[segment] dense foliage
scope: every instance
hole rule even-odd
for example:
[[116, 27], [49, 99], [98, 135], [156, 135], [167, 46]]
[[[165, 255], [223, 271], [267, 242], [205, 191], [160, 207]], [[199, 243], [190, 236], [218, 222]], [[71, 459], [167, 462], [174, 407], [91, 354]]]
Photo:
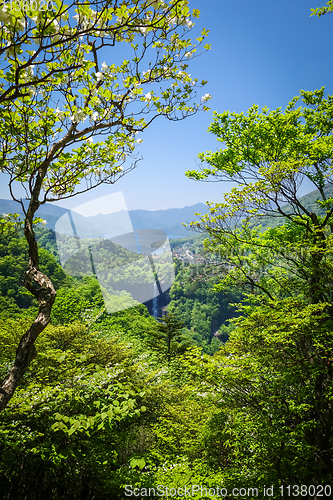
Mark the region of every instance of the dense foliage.
[[[254, 106], [246, 113], [216, 113], [210, 130], [224, 146], [220, 150], [199, 155], [205, 163], [200, 171], [188, 173], [199, 180], [211, 176], [221, 180], [232, 180], [239, 185], [226, 194], [224, 203], [210, 205], [210, 213], [201, 217], [201, 221], [192, 223], [194, 227], [209, 234], [210, 239], [205, 242], [206, 249], [221, 255], [220, 263], [211, 269], [221, 280], [215, 289], [227, 291], [231, 287], [244, 290], [248, 304], [241, 307], [242, 315], [232, 323], [236, 325], [224, 350], [217, 353], [218, 365], [213, 364], [209, 380], [218, 395], [222, 415], [229, 415], [228, 424], [232, 436], [233, 450], [242, 458], [233, 460], [229, 477], [247, 482], [263, 480], [277, 486], [283, 484], [328, 484], [332, 478], [332, 360], [333, 356], [332, 257], [333, 201], [332, 194], [333, 116], [332, 112], [333, 96], [325, 96], [323, 88], [312, 92], [301, 91], [301, 96], [293, 99], [283, 112], [281, 108], [271, 111]], [[305, 178], [315, 189], [317, 211], [299, 195], [299, 188]], [[280, 224], [264, 230], [257, 225], [269, 218], [278, 219]]]
[[[54, 183], [49, 189], [58, 196], [67, 177], [59, 179], [60, 163], [44, 171], [31, 164], [33, 189], [25, 231], [29, 245], [17, 235], [10, 238], [11, 219], [2, 218], [0, 256], [0, 374], [13, 373], [13, 359], [21, 357], [20, 345], [28, 340], [36, 312], [38, 299], [40, 311], [54, 283], [59, 293], [52, 295], [46, 322], [35, 337], [38, 356], [33, 351], [0, 419], [0, 492], [8, 500], [105, 500], [157, 496], [165, 500], [170, 497], [213, 498], [332, 498], [333, 445], [333, 374], [332, 235], [333, 229], [332, 164], [333, 98], [320, 89], [291, 100], [285, 111], [251, 108], [247, 114], [217, 113], [210, 129], [223, 145], [223, 150], [199, 155], [206, 163], [201, 171], [193, 171], [188, 175], [199, 180], [212, 177], [239, 183], [221, 204], [211, 204], [210, 212], [192, 226], [208, 235], [203, 253], [201, 238], [173, 244], [184, 254], [175, 259], [176, 280], [171, 289], [168, 314], [158, 321], [150, 315], [144, 305], [132, 307], [128, 296], [118, 295], [128, 308], [108, 315], [105, 306], [109, 298], [103, 293], [93, 272], [70, 278], [59, 265], [53, 233], [36, 230], [42, 248], [37, 246], [32, 225], [42, 184]], [[18, 64], [16, 83], [3, 74], [1, 100], [9, 120], [11, 102], [18, 97], [22, 110], [32, 124], [32, 112], [24, 88], [33, 99], [40, 89], [42, 68], [52, 71], [69, 32], [62, 22], [49, 26], [42, 17], [26, 13], [28, 31], [20, 15], [1, 9], [0, 18], [9, 21], [10, 30], [1, 30], [0, 49], [11, 64]], [[191, 26], [185, 1], [175, 1], [166, 13], [164, 1], [136, 3], [132, 11], [125, 0], [113, 26], [111, 12], [101, 9], [88, 25], [89, 5], [80, 5], [72, 42], [80, 44], [83, 24], [88, 36], [98, 36], [102, 28], [114, 34], [116, 42], [151, 35], [156, 44], [154, 26], [141, 26], [141, 16], [150, 7], [157, 30], [173, 30], [173, 24]], [[49, 83], [37, 106], [46, 125], [46, 139], [50, 139], [56, 114], [63, 126], [72, 111], [75, 133], [84, 113], [71, 98], [63, 111], [52, 111], [46, 119], [46, 102], [54, 84], [63, 92], [64, 74]], [[86, 48], [83, 39], [82, 49], [68, 61], [67, 71], [79, 60], [78, 80], [85, 77], [89, 90], [84, 110], [87, 115], [97, 103], [89, 85], [101, 90], [101, 98], [110, 98], [100, 83], [111, 78], [110, 67], [91, 76], [91, 61], [81, 61]], [[28, 46], [36, 32], [42, 35], [37, 75], [22, 74], [16, 54], [22, 37]], [[131, 256], [111, 245], [99, 248], [101, 267], [112, 254], [118, 267]], [[83, 144], [73, 155], [72, 166], [83, 159], [82, 151], [97, 152], [102, 145]], [[313, 183], [314, 190], [309, 204], [298, 192], [304, 178]], [[138, 89], [137, 99], [157, 108], [161, 106], [151, 92], [143, 98]], [[127, 137], [119, 137], [118, 147], [132, 149], [132, 128]], [[319, 16], [333, 10], [331, 1], [312, 13]], [[191, 48], [187, 40], [181, 47], [161, 45], [168, 51]], [[23, 161], [17, 174], [22, 182], [27, 180]], [[123, 90], [123, 98], [135, 82], [130, 79]], [[138, 282], [144, 278], [145, 268], [141, 277], [129, 274], [127, 278]], [[149, 72], [146, 83], [162, 75]], [[189, 76], [180, 76], [185, 92]], [[71, 179], [70, 192], [82, 173]], [[111, 176], [120, 171], [112, 162]], [[178, 109], [191, 113], [185, 102]], [[14, 132], [22, 126], [20, 122], [11, 125]], [[39, 136], [38, 125], [34, 126], [35, 141]], [[31, 53], [27, 68], [35, 61]], [[126, 74], [127, 65], [117, 70]], [[61, 15], [62, 3], [54, 17]], [[44, 42], [51, 42], [50, 53]], [[22, 142], [17, 154], [25, 150]], [[94, 123], [89, 133], [97, 131]], [[15, 143], [15, 133], [8, 143]]]
[[229, 293], [228, 297], [222, 293], [217, 293], [214, 288], [216, 285], [216, 279], [212, 279], [206, 271], [206, 264], [181, 264], [175, 281], [169, 293], [171, 299], [168, 310], [177, 316], [185, 325], [184, 333], [191, 337], [196, 343], [202, 347], [205, 352], [212, 354], [221, 347], [221, 341], [227, 341], [229, 328], [228, 320], [236, 315], [236, 310], [235, 303], [240, 301], [241, 295], [236, 293]]

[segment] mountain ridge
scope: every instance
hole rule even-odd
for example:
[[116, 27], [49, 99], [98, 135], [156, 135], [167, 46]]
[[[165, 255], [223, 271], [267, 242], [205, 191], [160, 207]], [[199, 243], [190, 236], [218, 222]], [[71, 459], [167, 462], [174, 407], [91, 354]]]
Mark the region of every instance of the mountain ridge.
[[[162, 230], [170, 235], [184, 236], [188, 236], [188, 231], [181, 223], [193, 220], [195, 212], [207, 213], [209, 208], [203, 203], [198, 203], [191, 206], [188, 205], [182, 208], [174, 208], [152, 211], [139, 209], [128, 211], [129, 216], [134, 230], [141, 229], [157, 229]], [[58, 219], [70, 211], [68, 209], [47, 203], [40, 207], [36, 214], [39, 217], [46, 220], [46, 228], [54, 230]], [[109, 214], [100, 214], [93, 216], [83, 217], [78, 215], [78, 220], [86, 220], [87, 224], [91, 223], [98, 230], [106, 232], [105, 228], [108, 221], [114, 224], [114, 220], [122, 213], [127, 213], [123, 210]], [[0, 213], [18, 213], [21, 217], [24, 215], [22, 209], [18, 203], [11, 200], [0, 199]], [[87, 233], [87, 237], [94, 237], [97, 235], [91, 236]], [[25, 206], [28, 201], [25, 200]]]
[[[134, 230], [141, 229], [154, 229], [161, 230], [174, 237], [189, 237], [189, 231], [182, 224], [197, 219], [194, 213], [200, 213], [204, 214], [208, 212], [208, 207], [203, 203], [197, 203], [193, 205], [187, 205], [182, 208], [172, 208], [152, 211], [141, 209], [127, 211]], [[81, 224], [82, 232], [88, 237], [97, 237], [98, 234], [102, 235], [108, 231], [108, 227], [115, 227], [119, 230], [119, 226], [124, 225], [120, 220], [125, 220], [126, 210], [122, 210], [109, 214], [100, 214], [86, 217], [76, 214], [77, 224]], [[70, 210], [47, 202], [38, 209], [37, 215], [46, 221], [46, 228], [54, 230], [58, 219]], [[319, 197], [319, 191], [316, 189], [305, 195], [300, 198], [301, 203], [310, 211], [319, 214], [323, 211], [316, 202]], [[0, 199], [0, 213], [17, 213], [23, 217], [23, 212], [18, 203], [12, 200]], [[268, 217], [260, 222], [264, 231], [269, 227], [276, 227], [282, 220], [272, 217]], [[325, 186], [325, 193], [327, 197], [333, 196], [333, 186]], [[284, 207], [287, 213], [292, 209], [286, 204]], [[26, 206], [28, 201], [24, 201]], [[131, 225], [128, 222], [127, 227]]]

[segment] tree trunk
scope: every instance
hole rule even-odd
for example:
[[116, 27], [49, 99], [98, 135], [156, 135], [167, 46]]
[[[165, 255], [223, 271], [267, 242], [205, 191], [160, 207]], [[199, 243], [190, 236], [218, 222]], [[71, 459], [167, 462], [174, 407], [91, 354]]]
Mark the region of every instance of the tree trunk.
[[29, 245], [29, 262], [28, 269], [25, 275], [24, 283], [26, 288], [35, 296], [39, 304], [39, 308], [37, 317], [25, 334], [22, 337], [18, 346], [14, 363], [1, 385], [0, 392], [0, 411], [4, 409], [13, 395], [22, 378], [36, 354], [35, 342], [39, 335], [46, 327], [50, 321], [51, 310], [56, 296], [56, 292], [51, 280], [39, 270], [39, 259], [37, 242], [35, 236], [32, 223], [35, 213], [39, 207], [39, 202], [32, 199], [30, 203], [26, 216], [24, 233]]

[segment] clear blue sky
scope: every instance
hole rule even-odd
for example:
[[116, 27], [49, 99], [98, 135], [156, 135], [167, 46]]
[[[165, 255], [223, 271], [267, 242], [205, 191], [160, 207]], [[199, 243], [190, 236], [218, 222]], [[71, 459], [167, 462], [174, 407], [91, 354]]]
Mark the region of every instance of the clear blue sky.
[[[210, 93], [213, 98], [209, 101], [210, 111], [176, 123], [161, 118], [155, 121], [150, 128], [141, 135], [144, 141], [137, 149], [144, 158], [135, 169], [113, 186], [103, 186], [77, 198], [64, 201], [60, 204], [71, 208], [100, 196], [119, 191], [123, 192], [128, 209], [144, 209], [153, 210], [180, 207], [206, 201], [221, 201], [223, 193], [231, 188], [226, 184], [197, 182], [187, 179], [184, 174], [185, 170], [195, 168], [197, 154], [206, 150], [215, 150], [218, 146], [217, 140], [206, 131], [212, 120], [212, 111], [246, 111], [253, 103], [273, 109], [280, 106], [284, 107], [293, 96], [298, 95], [299, 89], [312, 90], [325, 86], [328, 93], [333, 94], [332, 37], [333, 14], [320, 18], [310, 17], [310, 9], [324, 4], [326, 0], [283, 0], [277, 1], [257, 0], [253, 1], [245, 0], [190, 0], [190, 7], [201, 9], [200, 19], [196, 21], [196, 27], [204, 27], [210, 30], [209, 43], [213, 44], [211, 51], [191, 61], [189, 71], [193, 77], [209, 80], [202, 93]], [[0, 189], [0, 198], [8, 198], [8, 193], [4, 184]]]

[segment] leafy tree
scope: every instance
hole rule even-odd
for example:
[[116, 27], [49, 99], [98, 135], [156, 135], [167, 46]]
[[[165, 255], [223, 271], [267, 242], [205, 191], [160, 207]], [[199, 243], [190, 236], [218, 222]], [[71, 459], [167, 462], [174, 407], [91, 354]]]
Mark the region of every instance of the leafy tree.
[[[0, 395], [0, 409], [4, 408], [36, 353], [34, 345], [36, 339], [50, 321], [50, 315], [56, 293], [52, 281], [40, 268], [38, 248], [33, 228], [34, 218], [41, 204], [70, 197], [104, 183], [113, 183], [136, 165], [134, 161], [124, 172], [122, 165], [127, 155], [131, 156], [140, 139], [136, 139], [136, 132], [142, 131], [160, 115], [172, 120], [179, 120], [194, 113], [200, 108], [208, 109], [205, 103], [210, 97], [207, 93], [202, 99], [203, 104], [192, 103], [197, 81], [187, 73], [187, 61], [193, 57], [198, 48], [186, 37], [200, 11], [190, 13], [187, 0], [173, 0], [168, 4], [163, 1], [124, 1], [120, 7], [117, 1], [75, 4], [75, 27], [70, 26], [71, 7], [58, 2], [52, 12], [15, 11], [16, 4], [1, 11], [2, 19], [8, 25], [1, 28], [3, 62], [7, 72], [1, 70], [3, 97], [1, 103], [0, 138], [1, 157], [0, 164], [1, 171], [9, 174], [9, 189], [14, 200], [19, 201], [14, 187], [19, 182], [26, 191], [29, 205], [25, 207], [24, 232], [29, 248], [29, 264], [25, 276], [25, 287], [38, 300], [39, 310], [37, 318], [20, 341], [13, 366], [2, 384]], [[101, 63], [101, 57], [105, 57], [103, 49], [116, 46], [120, 41], [125, 44], [126, 58], [115, 63]], [[200, 45], [208, 33], [204, 30], [197, 40]], [[97, 134], [106, 136], [105, 140], [92, 141]]]
[[189, 338], [185, 336], [183, 332], [182, 332], [184, 324], [177, 319], [172, 313], [168, 313], [162, 318], [158, 318], [161, 322], [156, 325], [156, 330], [151, 332], [148, 342], [149, 346], [154, 348], [161, 352], [169, 364], [172, 358], [185, 352], [185, 351], [191, 344]]
[[229, 334], [231, 339], [212, 357], [204, 356], [200, 353], [188, 357], [185, 368], [191, 371], [198, 382], [206, 380], [205, 391], [215, 399], [216, 411], [206, 428], [207, 460], [213, 468], [221, 468], [224, 486], [231, 489], [239, 484], [247, 487], [273, 484], [277, 488], [283, 484], [329, 484], [332, 478], [332, 388], [332, 322], [328, 319], [322, 304], [308, 305], [299, 299], [289, 298], [282, 301], [274, 301], [258, 296], [250, 305], [242, 306], [244, 316], [234, 320], [235, 327]]
[[[332, 418], [331, 414], [332, 346], [332, 253], [333, 199], [331, 195], [333, 140], [333, 96], [324, 96], [324, 88], [311, 92], [301, 91], [301, 96], [293, 99], [283, 112], [281, 108], [270, 112], [266, 107], [260, 113], [257, 105], [250, 108], [247, 115], [227, 112], [216, 114], [210, 129], [225, 146], [220, 150], [199, 155], [207, 164], [199, 171], [188, 172], [190, 176], [199, 180], [212, 176], [221, 180], [231, 180], [239, 185], [225, 195], [225, 202], [211, 205], [210, 213], [193, 226], [210, 234], [205, 247], [221, 255], [215, 270], [222, 280], [216, 288], [226, 290], [228, 286], [242, 287], [247, 293], [247, 306], [241, 306], [242, 316], [233, 322], [237, 325], [230, 333], [230, 341], [215, 356], [217, 364], [206, 362], [206, 376], [217, 396], [221, 412], [218, 420], [220, 447], [225, 443], [221, 463], [225, 468], [225, 485], [263, 481], [267, 484], [325, 484], [332, 479]], [[298, 192], [303, 181], [311, 183], [316, 192], [318, 211], [309, 210]], [[261, 231], [260, 222], [280, 221], [276, 227]], [[199, 358], [196, 367], [203, 365]], [[217, 436], [215, 430], [210, 439]], [[213, 453], [215, 464], [218, 457]]]
[[[0, 488], [8, 500], [26, 497], [32, 500], [53, 499], [124, 499], [124, 485], [128, 484], [157, 487], [160, 483], [183, 488], [193, 478], [193, 484], [216, 484], [218, 471], [207, 466], [210, 451], [206, 445], [206, 424], [216, 412], [214, 398], [207, 394], [207, 384], [187, 383], [188, 374], [181, 368], [174, 375], [165, 365], [157, 371], [155, 352], [128, 341], [138, 333], [133, 330], [129, 336], [127, 326], [135, 317], [139, 325], [139, 315], [132, 310], [118, 312], [117, 331], [112, 328], [113, 315], [94, 324], [95, 331], [89, 331], [82, 325], [50, 326], [37, 339], [39, 355], [30, 365], [19, 387], [3, 413], [0, 425]], [[0, 339], [5, 348], [1, 351], [0, 370], [5, 371], [15, 352], [17, 341], [27, 325], [27, 321], [0, 321]], [[140, 306], [141, 311], [142, 329], [146, 328], [146, 320], [157, 321], [144, 313], [144, 306]]]
[[[0, 104], [14, 102], [21, 97], [31, 96], [31, 91], [41, 89], [47, 83], [52, 83], [55, 89], [60, 89], [63, 83], [53, 77], [59, 73], [63, 73], [65, 78], [72, 78], [71, 73], [85, 65], [84, 54], [88, 54], [92, 46], [97, 53], [107, 46], [114, 46], [119, 42], [133, 42], [138, 32], [145, 36], [154, 30], [163, 30], [167, 36], [171, 22], [173, 29], [181, 24], [189, 28], [193, 27], [187, 3], [182, 0], [167, 3], [162, 0], [149, 0], [134, 2], [126, 0], [120, 5], [114, 1], [92, 0], [88, 2], [73, 1], [66, 5], [62, 0], [45, 4], [41, 2], [26, 4], [17, 2], [3, 4], [0, 13], [1, 28], [0, 37], [0, 54], [8, 66], [1, 71], [0, 94]], [[4, 73], [10, 69], [12, 79]], [[193, 15], [198, 16], [198, 10]]]
[[[209, 233], [211, 241], [207, 243], [207, 249], [220, 253], [219, 274], [223, 274], [222, 287], [231, 285], [244, 286], [252, 293], [264, 293], [272, 299], [293, 295], [305, 298], [311, 303], [331, 302], [332, 292], [332, 258], [333, 198], [327, 195], [327, 187], [333, 184], [332, 169], [333, 144], [332, 140], [333, 120], [332, 112], [333, 96], [324, 97], [324, 88], [311, 92], [301, 91], [301, 97], [295, 97], [288, 105], [284, 113], [280, 108], [273, 111], [264, 108], [260, 114], [257, 105], [250, 108], [247, 115], [225, 112], [221, 114], [215, 113], [215, 119], [209, 130], [225, 145], [224, 149], [211, 153], [200, 154], [200, 158], [208, 164], [199, 171], [187, 172], [190, 177], [200, 180], [210, 176], [222, 180], [231, 180], [239, 185], [226, 194], [224, 202], [211, 205], [209, 214], [201, 217], [201, 221], [192, 223], [192, 227]], [[322, 208], [321, 216], [309, 211], [300, 199], [299, 188], [305, 180], [318, 190], [318, 206]], [[257, 226], [268, 218], [281, 220], [282, 225], [261, 233]]]

